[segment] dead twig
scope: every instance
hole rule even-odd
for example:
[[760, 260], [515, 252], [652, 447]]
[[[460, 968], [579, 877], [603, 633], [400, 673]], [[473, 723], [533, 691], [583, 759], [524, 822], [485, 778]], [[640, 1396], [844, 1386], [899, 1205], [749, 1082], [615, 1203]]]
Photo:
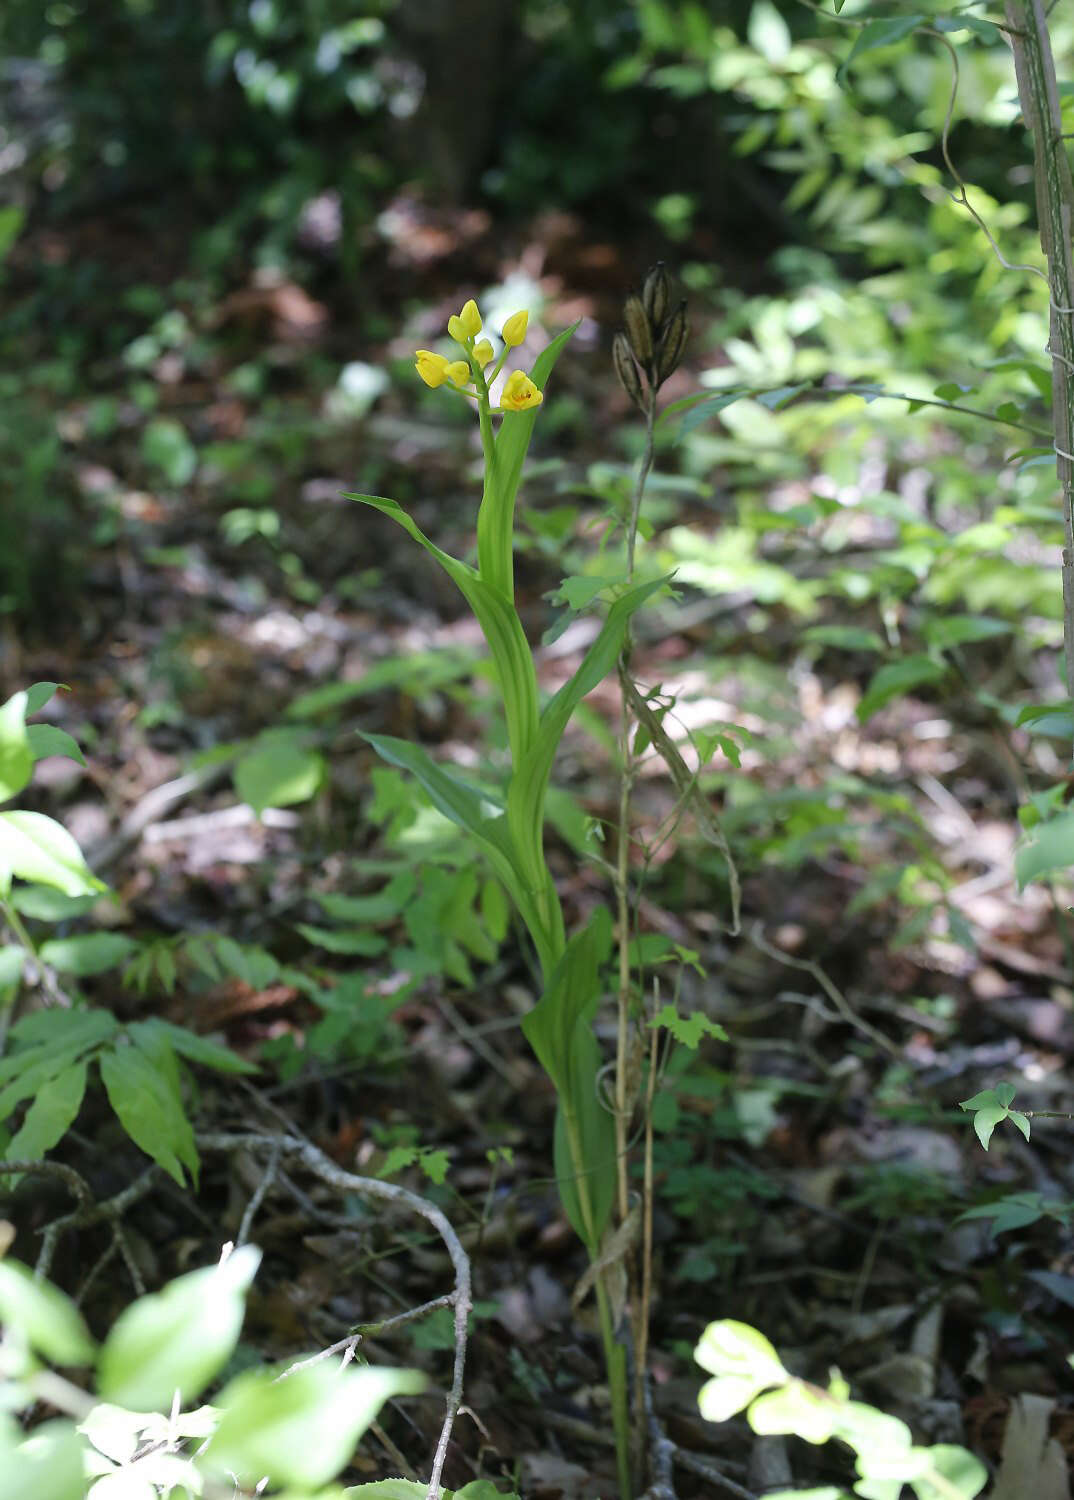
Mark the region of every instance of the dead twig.
[[739, 1484], [708, 1460], [673, 1444], [673, 1462], [680, 1467], [703, 1478], [737, 1500], [759, 1500], [758, 1496], [752, 1491]]
[[280, 1152], [275, 1148], [270, 1154], [263, 1173], [243, 1213], [235, 1242], [238, 1247], [247, 1243], [254, 1218], [270, 1187], [276, 1178], [280, 1160]]
[[134, 1258], [122, 1224], [122, 1216], [132, 1203], [147, 1192], [157, 1173], [156, 1165], [151, 1166], [137, 1179], [111, 1198], [99, 1203], [94, 1200], [91, 1189], [81, 1174], [66, 1164], [47, 1160], [10, 1160], [0, 1162], [0, 1174], [12, 1174], [30, 1172], [50, 1174], [60, 1179], [78, 1201], [76, 1209], [50, 1222], [42, 1232], [42, 1243], [35, 1267], [35, 1275], [39, 1280], [47, 1277], [61, 1236], [68, 1229], [90, 1227], [101, 1222], [108, 1222], [112, 1237], [112, 1244], [105, 1256], [93, 1267], [81, 1292], [81, 1298], [104, 1265], [117, 1251], [122, 1258], [137, 1294], [142, 1296], [146, 1289], [140, 1270]]

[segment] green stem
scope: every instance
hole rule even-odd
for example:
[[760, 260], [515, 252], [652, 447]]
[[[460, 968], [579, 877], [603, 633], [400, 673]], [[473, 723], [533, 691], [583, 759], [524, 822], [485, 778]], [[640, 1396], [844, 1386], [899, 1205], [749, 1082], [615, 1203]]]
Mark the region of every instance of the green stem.
[[[604, 1274], [598, 1269], [594, 1283], [613, 1422], [620, 1500], [631, 1500], [633, 1489], [631, 1442], [624, 1347], [615, 1337], [611, 1306]], [[596, 1232], [587, 1166], [578, 1125], [565, 1094], [561, 1099], [569, 1149], [585, 1231], [585, 1243], [591, 1262], [595, 1264], [600, 1255], [599, 1236]]]
[[498, 493], [499, 478], [488, 388], [483, 372], [471, 357], [477, 396], [479, 423], [484, 459], [485, 477], [477, 524], [478, 570], [485, 581], [495, 587], [510, 601], [514, 602], [513, 543], [511, 525], [497, 524], [503, 505]]

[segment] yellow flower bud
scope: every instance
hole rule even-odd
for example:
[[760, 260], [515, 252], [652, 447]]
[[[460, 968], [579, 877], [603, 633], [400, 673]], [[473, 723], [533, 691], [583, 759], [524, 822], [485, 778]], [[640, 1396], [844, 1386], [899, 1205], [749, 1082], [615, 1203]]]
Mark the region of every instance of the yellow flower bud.
[[491, 344], [487, 339], [483, 339], [476, 344], [473, 352], [480, 368], [484, 369], [487, 364], [493, 359], [493, 349]]
[[516, 370], [507, 378], [500, 398], [502, 409], [506, 411], [524, 411], [536, 406], [542, 402], [544, 396], [527, 374]]
[[443, 355], [427, 350], [417, 350], [415, 368], [420, 377], [428, 387], [435, 389], [440, 386], [448, 376], [448, 369], [449, 363]]
[[481, 318], [475, 301], [471, 299], [464, 306], [459, 315], [450, 317], [448, 324], [448, 333], [456, 342], [465, 343], [476, 336], [481, 331]]
[[455, 387], [461, 388], [471, 382], [471, 370], [467, 360], [452, 361], [446, 365], [445, 374]]
[[505, 343], [508, 347], [515, 347], [522, 344], [526, 336], [528, 321], [528, 311], [522, 310], [512, 315], [505, 323], [502, 330], [502, 336]]

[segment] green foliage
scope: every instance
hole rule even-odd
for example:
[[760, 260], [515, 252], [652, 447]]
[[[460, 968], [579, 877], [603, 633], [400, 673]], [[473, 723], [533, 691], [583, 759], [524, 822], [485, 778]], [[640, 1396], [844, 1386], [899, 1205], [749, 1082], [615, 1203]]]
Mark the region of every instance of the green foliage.
[[1028, 1141], [1030, 1137], [1030, 1123], [1025, 1115], [1009, 1107], [1015, 1096], [1015, 1088], [1008, 1083], [1001, 1083], [993, 1089], [982, 1091], [960, 1104], [960, 1108], [974, 1113], [974, 1129], [983, 1147], [987, 1152], [992, 1134], [997, 1124], [1008, 1118]]
[[23, 373], [15, 373], [14, 360], [0, 378], [0, 616], [14, 616], [52, 625], [67, 617], [82, 578], [86, 539], [70, 464], [58, 434], [52, 410], [55, 397]]
[[311, 800], [325, 779], [325, 764], [321, 755], [307, 747], [306, 737], [285, 728], [266, 731], [237, 760], [234, 775], [236, 791], [259, 815], [268, 808], [285, 807]]
[[[730, 1319], [708, 1325], [695, 1351], [695, 1358], [712, 1376], [698, 1395], [701, 1415], [710, 1421], [724, 1422], [744, 1408], [751, 1427], [759, 1434], [794, 1434], [817, 1446], [837, 1437], [855, 1451], [857, 1477], [852, 1493], [870, 1500], [897, 1500], [905, 1482], [920, 1500], [974, 1500], [989, 1479], [985, 1466], [966, 1450], [952, 1445], [916, 1446], [906, 1424], [852, 1398], [845, 1381], [835, 1373], [826, 1390], [796, 1378], [785, 1369], [771, 1343], [756, 1329]], [[850, 1500], [845, 1489], [831, 1487], [821, 1491], [779, 1491], [777, 1500], [806, 1500], [819, 1494], [829, 1500]]]
[[1003, 1196], [991, 1202], [976, 1205], [960, 1215], [957, 1222], [975, 1220], [989, 1221], [993, 1235], [1030, 1226], [1044, 1218], [1051, 1218], [1068, 1227], [1074, 1217], [1074, 1202], [1068, 1203], [1045, 1199], [1042, 1193], [1026, 1191]]
[[[191, 1272], [125, 1309], [98, 1350], [75, 1306], [51, 1284], [37, 1280], [15, 1262], [0, 1260], [0, 1310], [5, 1356], [0, 1375], [0, 1401], [6, 1414], [34, 1404], [47, 1390], [49, 1404], [73, 1418], [46, 1422], [24, 1435], [9, 1414], [0, 1421], [0, 1455], [6, 1495], [49, 1500], [83, 1500], [91, 1493], [120, 1493], [163, 1500], [177, 1492], [200, 1494], [208, 1479], [240, 1477], [259, 1491], [285, 1489], [292, 1500], [339, 1500], [340, 1489], [322, 1489], [348, 1463], [355, 1445], [388, 1398], [422, 1391], [425, 1379], [415, 1371], [348, 1367], [341, 1370], [324, 1362], [291, 1372], [263, 1368], [240, 1375], [226, 1385], [210, 1406], [183, 1410], [208, 1388], [234, 1353], [243, 1320], [245, 1297], [260, 1261], [260, 1251], [244, 1245], [210, 1268]], [[96, 1369], [94, 1397], [53, 1372], [42, 1372], [39, 1356], [56, 1365]]]
[[[61, 204], [154, 187], [154, 197], [186, 196], [223, 216], [202, 234], [195, 248], [204, 260], [219, 263], [238, 253], [244, 235], [254, 227], [269, 253], [291, 245], [304, 203], [328, 186], [343, 188], [344, 213], [351, 225], [367, 210], [370, 191], [384, 179], [390, 85], [377, 67], [388, 39], [389, 4], [368, 0], [356, 10], [347, 0], [331, 0], [311, 12], [294, 13], [269, 1], [253, 8], [231, 1], [211, 12], [194, 6], [178, 13], [160, 0], [118, 9], [103, 29], [77, 6], [58, 12], [15, 0], [0, 23], [4, 54], [39, 59], [54, 98], [54, 117], [32, 165], [64, 185]], [[363, 151], [356, 152], [346, 144], [358, 124], [365, 132]]]
[[[13, 878], [58, 890], [69, 896], [93, 895], [106, 889], [89, 871], [75, 841], [57, 822], [41, 814], [23, 811], [0, 811], [0, 900], [10, 896]], [[57, 684], [38, 684], [28, 692], [17, 693], [0, 708], [0, 800], [8, 800], [24, 789], [31, 779], [34, 762], [61, 743], [53, 736], [30, 738], [26, 723], [27, 714], [40, 712], [52, 696]]]
[[654, 1027], [665, 1027], [676, 1041], [695, 1052], [703, 1035], [708, 1035], [725, 1041], [729, 1038], [725, 1028], [697, 1010], [686, 1017], [680, 1016], [675, 1006], [669, 1002], [647, 1023]]
[[24, 1101], [31, 1101], [3, 1156], [10, 1160], [36, 1159], [57, 1145], [77, 1116], [87, 1081], [87, 1069], [96, 1067], [116, 1117], [132, 1140], [182, 1185], [187, 1172], [197, 1180], [198, 1157], [184, 1099], [185, 1058], [228, 1073], [255, 1071], [254, 1067], [225, 1048], [157, 1018], [121, 1025], [109, 1010], [81, 1008], [71, 1011], [56, 1009], [32, 1012], [12, 1023], [8, 1053], [0, 1062], [0, 1121], [9, 1120]]
[[[225, 1072], [254, 1072], [253, 1067], [226, 1049], [163, 1020], [151, 1019], [122, 1026], [110, 1010], [79, 1007], [29, 1011], [9, 1027], [7, 1053], [0, 1061], [0, 1124], [7, 1122], [24, 1106], [21, 1122], [7, 1140], [6, 1160], [35, 1160], [62, 1141], [81, 1109], [91, 1068], [95, 1067], [117, 1118], [131, 1139], [181, 1184], [187, 1174], [197, 1181], [198, 1157], [184, 1099], [184, 1057]], [[54, 975], [80, 979], [99, 975], [133, 960], [139, 945], [121, 934], [100, 932], [46, 939], [35, 946], [20, 916], [64, 917], [106, 891], [65, 829], [41, 813], [0, 812], [0, 908], [12, 940], [0, 950], [0, 986], [11, 997], [30, 966], [45, 965]], [[28, 784], [36, 758], [58, 753], [81, 758], [77, 745], [66, 733], [50, 725], [26, 726], [26, 715], [41, 712], [57, 691], [56, 683], [39, 683], [0, 706], [0, 795], [11, 798]], [[32, 735], [35, 727], [52, 733]], [[15, 878], [27, 884], [13, 888]]]

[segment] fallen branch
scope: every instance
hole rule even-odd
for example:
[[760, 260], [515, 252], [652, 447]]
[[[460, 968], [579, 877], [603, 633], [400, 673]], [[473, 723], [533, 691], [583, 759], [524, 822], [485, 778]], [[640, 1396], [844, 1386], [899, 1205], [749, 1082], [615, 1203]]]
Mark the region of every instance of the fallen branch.
[[469, 1316], [472, 1306], [470, 1261], [456, 1233], [444, 1214], [424, 1197], [398, 1185], [344, 1171], [310, 1143], [294, 1136], [272, 1133], [211, 1133], [197, 1135], [198, 1146], [207, 1151], [267, 1151], [271, 1157], [296, 1159], [313, 1175], [342, 1193], [357, 1193], [405, 1207], [430, 1223], [442, 1239], [455, 1271], [455, 1290], [444, 1299], [446, 1305], [453, 1305], [455, 1330], [453, 1378], [446, 1400], [445, 1415], [433, 1460], [428, 1489], [428, 1500], [439, 1500], [441, 1476], [455, 1420], [461, 1406]]

